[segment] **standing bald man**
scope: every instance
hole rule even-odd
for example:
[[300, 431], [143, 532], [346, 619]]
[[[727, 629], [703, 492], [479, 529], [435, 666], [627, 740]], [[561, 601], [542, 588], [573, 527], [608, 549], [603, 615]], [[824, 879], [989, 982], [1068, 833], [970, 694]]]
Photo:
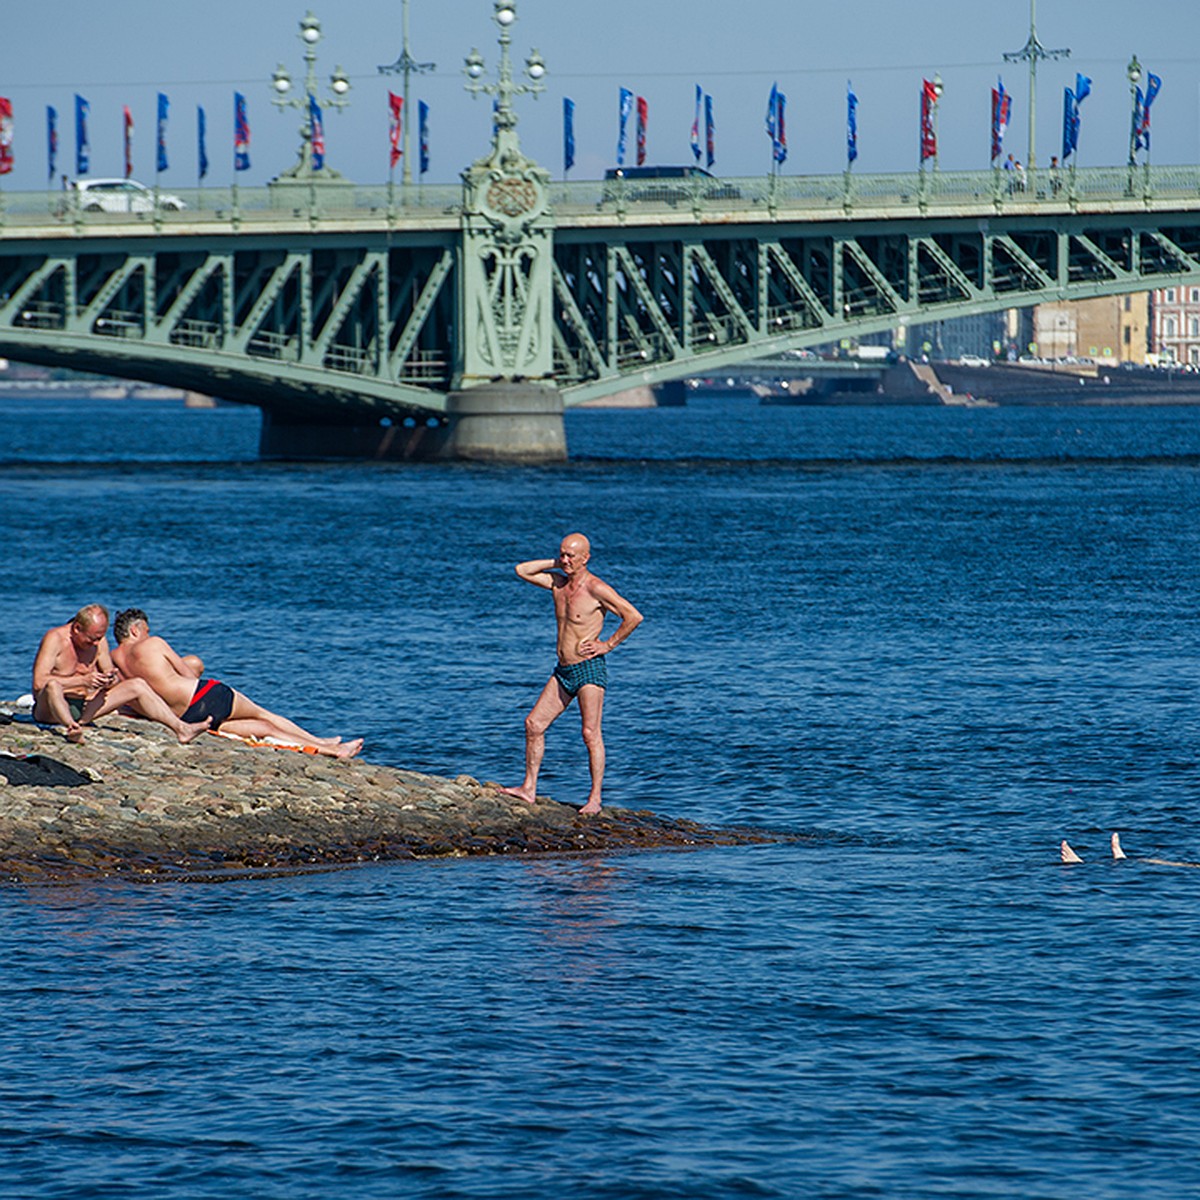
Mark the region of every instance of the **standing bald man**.
[[[601, 725], [607, 675], [605, 656], [625, 640], [644, 619], [637, 609], [589, 570], [590, 546], [587, 537], [576, 532], [563, 539], [557, 559], [525, 561], [515, 567], [520, 579], [552, 592], [557, 624], [557, 665], [525, 722], [526, 740], [526, 775], [521, 785], [503, 790], [532, 804], [535, 800], [537, 779], [545, 748], [545, 734], [550, 725], [578, 698], [583, 738], [588, 751], [591, 789], [582, 814], [600, 813], [605, 754]], [[601, 640], [605, 616], [611, 612], [621, 622], [609, 638]]]

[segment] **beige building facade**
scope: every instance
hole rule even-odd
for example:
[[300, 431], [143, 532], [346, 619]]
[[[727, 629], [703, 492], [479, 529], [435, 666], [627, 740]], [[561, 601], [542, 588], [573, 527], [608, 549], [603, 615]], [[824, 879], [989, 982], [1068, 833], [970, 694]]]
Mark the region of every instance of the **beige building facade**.
[[[1035, 355], [1049, 359], [1089, 359], [1102, 364], [1115, 365], [1124, 361], [1144, 365], [1151, 348], [1151, 293], [1135, 293], [1127, 295], [1041, 304], [1034, 308], [1032, 337]], [[1196, 314], [1200, 318], [1200, 303]]]

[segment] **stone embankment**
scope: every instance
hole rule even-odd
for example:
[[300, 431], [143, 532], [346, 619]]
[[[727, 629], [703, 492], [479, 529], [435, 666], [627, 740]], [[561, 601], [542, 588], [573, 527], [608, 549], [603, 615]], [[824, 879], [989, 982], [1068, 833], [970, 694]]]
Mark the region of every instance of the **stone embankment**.
[[[0, 709], [0, 755], [0, 776], [0, 879], [74, 878], [102, 875], [141, 877], [292, 871], [352, 862], [448, 856], [618, 851], [637, 848], [730, 845], [780, 841], [780, 835], [745, 829], [718, 830], [645, 812], [615, 808], [584, 818], [574, 808], [540, 797], [533, 806], [465, 775], [450, 779], [353, 760], [337, 760], [280, 749], [251, 746], [207, 735], [183, 747], [162, 726], [109, 716], [78, 745], [67, 744], [59, 733], [15, 720]], [[16, 783], [16, 776], [36, 774], [46, 758], [73, 770], [72, 783]]]

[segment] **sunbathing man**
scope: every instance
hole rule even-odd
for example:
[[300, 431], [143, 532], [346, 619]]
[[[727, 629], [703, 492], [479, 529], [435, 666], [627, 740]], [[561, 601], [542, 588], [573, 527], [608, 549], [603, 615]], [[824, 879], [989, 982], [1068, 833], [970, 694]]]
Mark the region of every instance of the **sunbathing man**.
[[[576, 533], [563, 538], [557, 558], [523, 562], [514, 568], [522, 580], [552, 592], [557, 624], [557, 664], [525, 722], [526, 744], [526, 773], [521, 785], [501, 789], [530, 803], [535, 803], [537, 778], [544, 754], [546, 730], [567, 708], [578, 697], [583, 739], [588, 751], [591, 787], [581, 813], [591, 815], [602, 811], [601, 791], [606, 761], [601, 725], [608, 676], [605, 657], [634, 631], [644, 618], [632, 604], [588, 570], [590, 546], [586, 536]], [[605, 617], [612, 612], [621, 622], [607, 639], [601, 639]]]
[[69, 623], [49, 630], [42, 639], [33, 668], [34, 719], [43, 723], [65, 726], [67, 740], [76, 744], [84, 739], [83, 725], [124, 706], [171, 729], [182, 745], [188, 743], [208, 728], [210, 722], [203, 718], [182, 720], [144, 679], [132, 678], [120, 680], [110, 657], [107, 643], [108, 611], [100, 604], [90, 604], [81, 609]]
[[344, 742], [339, 738], [317, 737], [290, 721], [250, 701], [246, 696], [215, 679], [199, 680], [198, 659], [180, 657], [164, 638], [150, 635], [147, 614], [139, 609], [127, 609], [118, 614], [113, 628], [119, 644], [113, 653], [113, 660], [123, 677], [145, 681], [183, 720], [211, 719], [211, 727], [240, 737], [269, 738], [312, 747], [320, 754], [340, 758], [353, 757], [362, 749], [362, 739]]

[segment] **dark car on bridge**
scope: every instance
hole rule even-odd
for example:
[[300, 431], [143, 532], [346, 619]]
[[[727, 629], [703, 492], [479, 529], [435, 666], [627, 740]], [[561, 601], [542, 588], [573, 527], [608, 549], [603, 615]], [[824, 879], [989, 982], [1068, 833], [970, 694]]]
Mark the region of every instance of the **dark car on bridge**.
[[694, 166], [637, 166], [613, 168], [606, 170], [602, 198], [604, 202], [614, 202], [619, 200], [666, 203], [673, 206], [681, 201], [687, 202], [697, 198], [709, 201], [734, 200], [742, 198], [740, 191], [702, 168]]

